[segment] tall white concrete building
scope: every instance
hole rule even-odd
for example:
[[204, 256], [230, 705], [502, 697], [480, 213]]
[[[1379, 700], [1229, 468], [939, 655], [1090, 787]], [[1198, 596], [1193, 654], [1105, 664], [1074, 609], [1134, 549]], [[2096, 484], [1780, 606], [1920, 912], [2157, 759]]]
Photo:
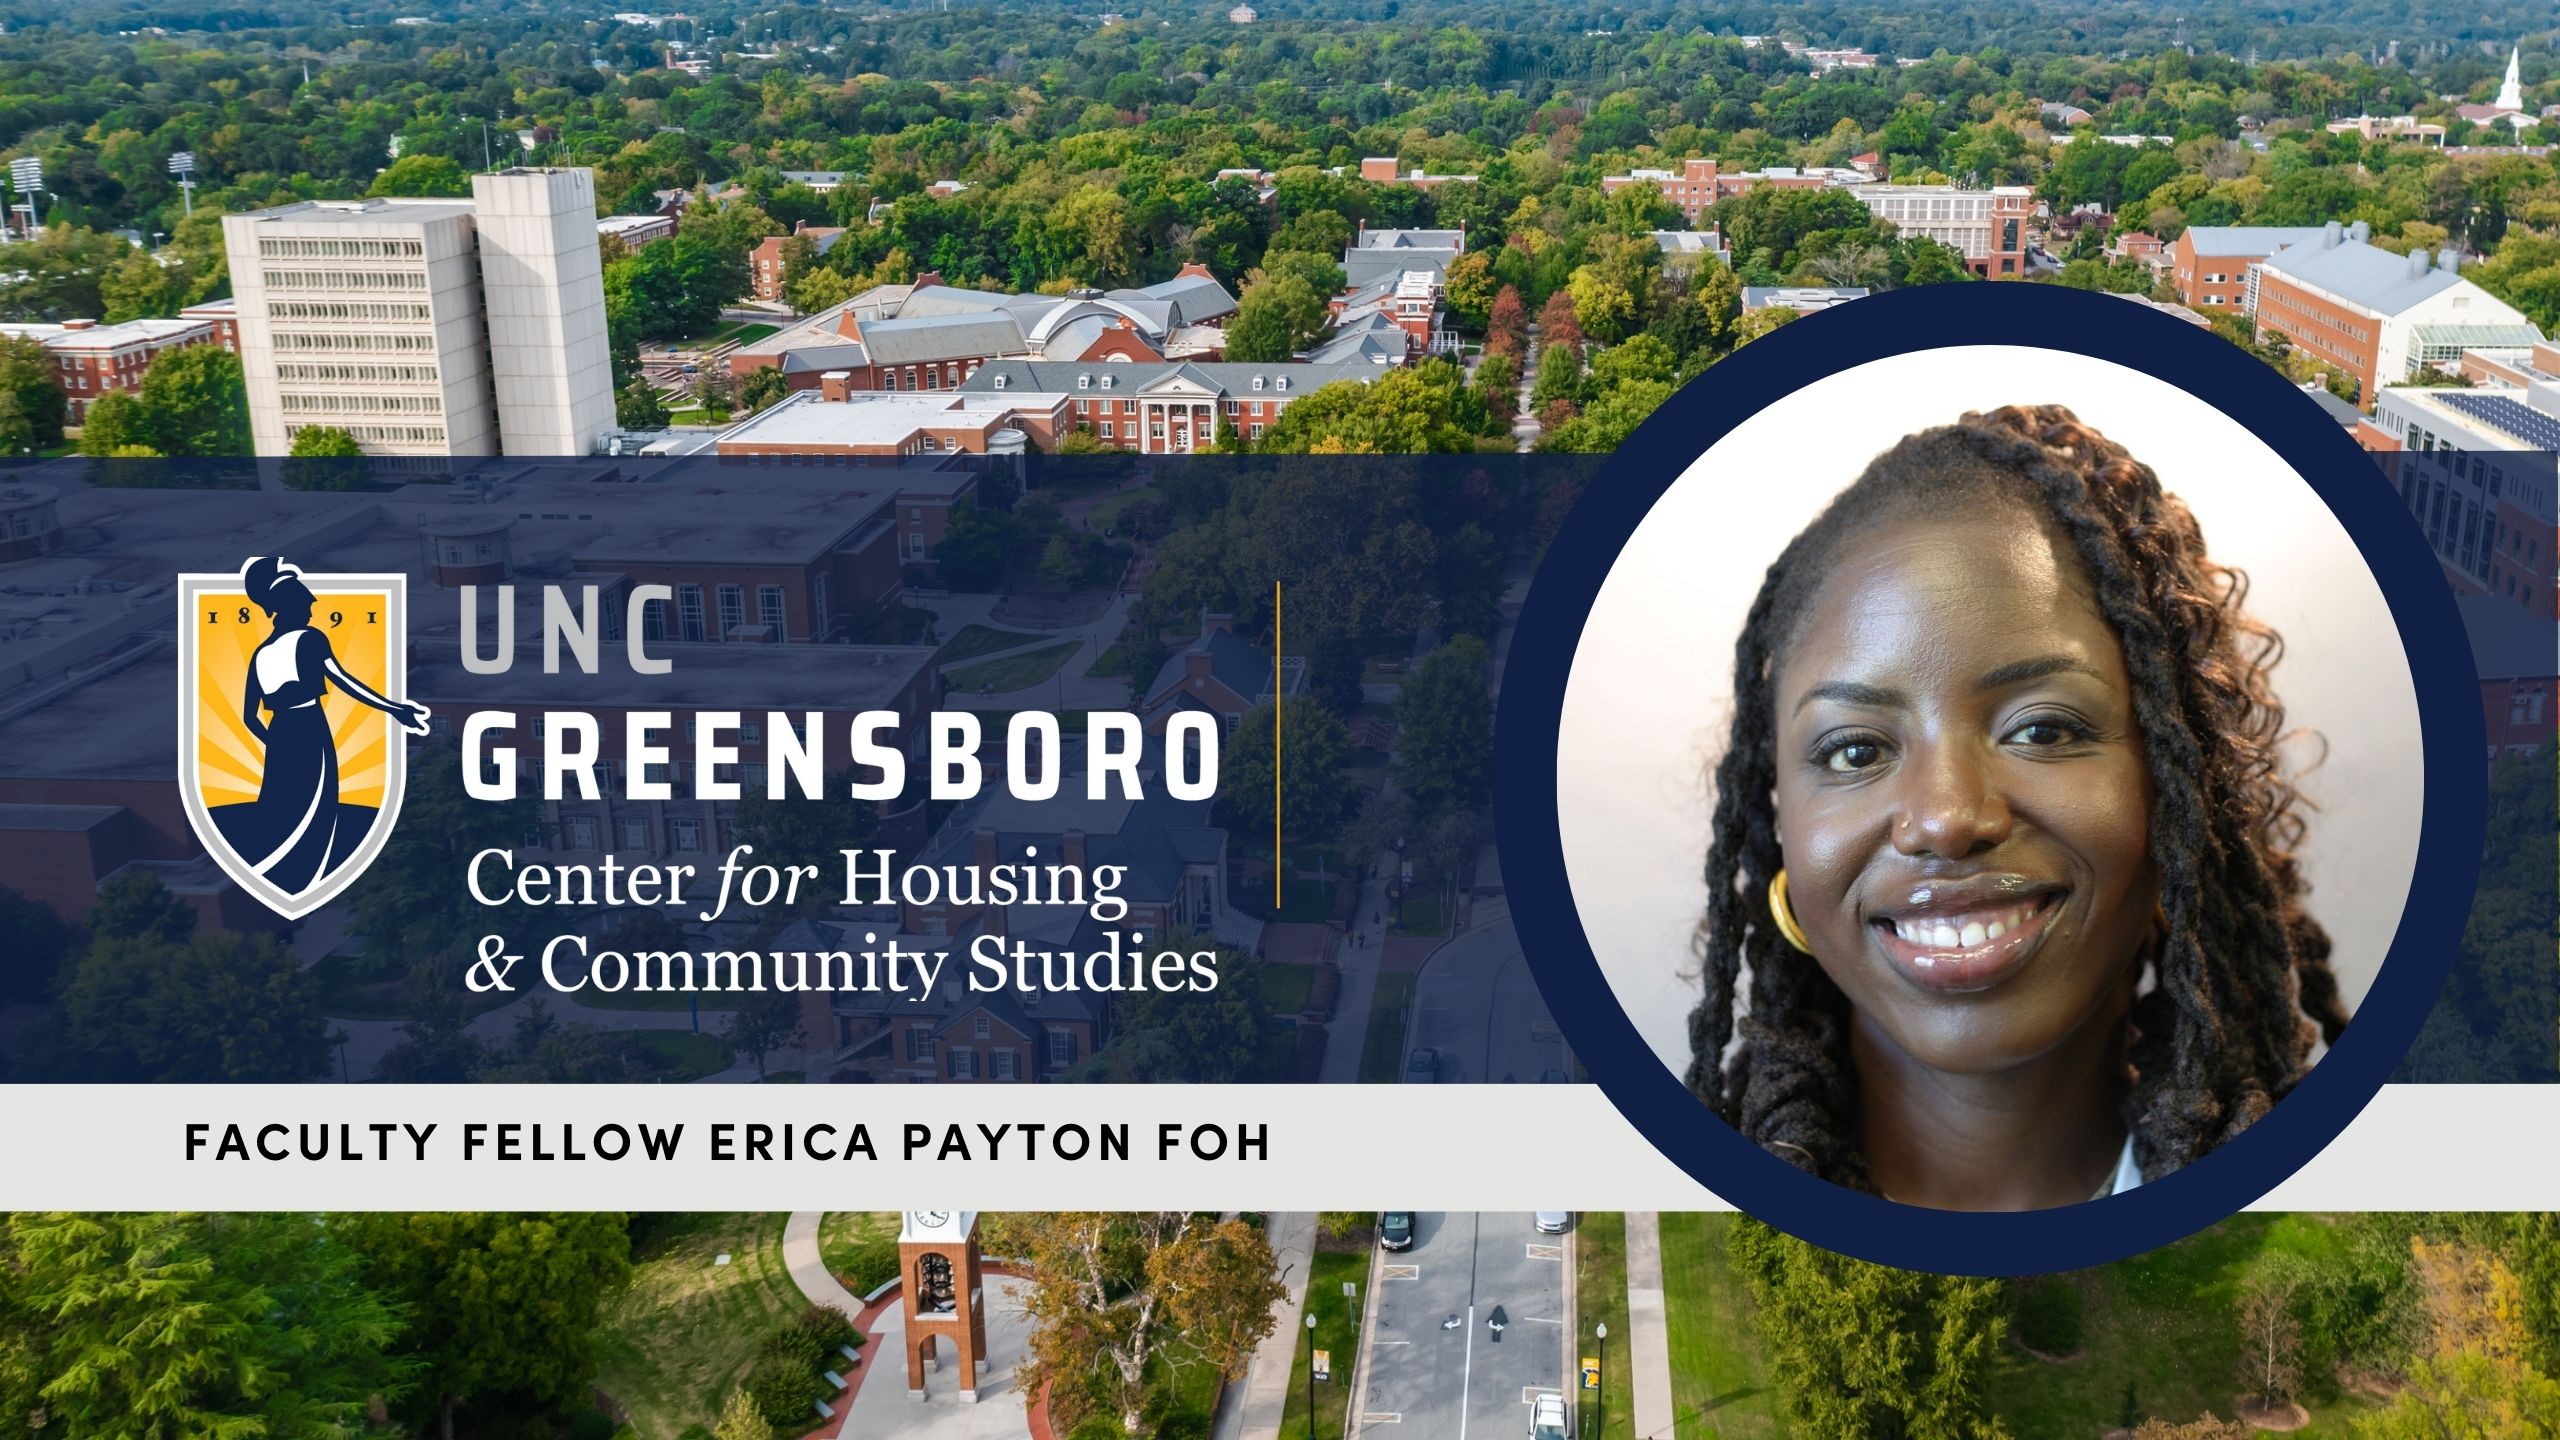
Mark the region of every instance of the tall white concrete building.
[[514, 170], [473, 176], [475, 213], [501, 449], [510, 455], [582, 455], [616, 421], [592, 170], [578, 168]]
[[224, 218], [255, 448], [260, 455], [285, 455], [300, 429], [325, 425], [349, 430], [369, 453], [391, 455], [584, 454], [615, 419], [590, 170], [521, 169], [475, 176], [473, 198], [307, 202]]

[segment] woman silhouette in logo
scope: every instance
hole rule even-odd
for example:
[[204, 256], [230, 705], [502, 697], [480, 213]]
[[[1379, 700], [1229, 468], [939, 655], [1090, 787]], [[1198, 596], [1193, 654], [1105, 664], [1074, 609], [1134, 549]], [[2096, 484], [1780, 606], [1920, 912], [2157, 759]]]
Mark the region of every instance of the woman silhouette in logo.
[[289, 894], [301, 892], [342, 863], [362, 841], [376, 816], [373, 808], [340, 804], [337, 745], [322, 701], [332, 682], [345, 694], [388, 715], [413, 734], [427, 734], [427, 707], [382, 696], [347, 671], [324, 633], [310, 624], [317, 601], [295, 566], [274, 557], [253, 557], [241, 575], [246, 593], [272, 620], [271, 634], [251, 655], [242, 698], [243, 724], [265, 749], [258, 799], [212, 811], [224, 836], [253, 869]]

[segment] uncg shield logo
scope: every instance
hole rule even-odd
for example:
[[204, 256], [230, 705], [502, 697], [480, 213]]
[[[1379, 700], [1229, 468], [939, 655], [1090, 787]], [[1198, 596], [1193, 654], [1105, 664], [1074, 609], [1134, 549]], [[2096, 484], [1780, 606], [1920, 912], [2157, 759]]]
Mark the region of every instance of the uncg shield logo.
[[190, 822], [208, 851], [234, 881], [285, 918], [299, 919], [343, 891], [379, 853], [396, 818], [404, 786], [406, 735], [427, 733], [428, 710], [405, 699], [405, 574], [306, 573], [280, 557], [253, 557], [235, 574], [181, 574], [178, 585], [177, 748], [179, 785]]

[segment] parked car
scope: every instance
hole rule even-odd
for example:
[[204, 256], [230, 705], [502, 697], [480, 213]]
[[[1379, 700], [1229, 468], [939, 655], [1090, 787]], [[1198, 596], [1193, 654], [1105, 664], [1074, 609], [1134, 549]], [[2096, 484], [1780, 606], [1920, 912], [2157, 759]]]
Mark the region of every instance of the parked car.
[[1568, 1433], [1565, 1402], [1561, 1394], [1549, 1392], [1539, 1394], [1534, 1401], [1529, 1432], [1531, 1440], [1566, 1440]]
[[1440, 1063], [1439, 1051], [1432, 1047], [1416, 1047], [1410, 1053], [1404, 1076], [1406, 1083], [1436, 1083], [1439, 1077]]
[[1534, 1212], [1534, 1222], [1537, 1232], [1545, 1234], [1562, 1234], [1570, 1227], [1572, 1212], [1566, 1211]]
[[1389, 1251], [1401, 1251], [1410, 1248], [1414, 1240], [1414, 1212], [1383, 1212], [1379, 1229], [1379, 1241], [1382, 1248]]

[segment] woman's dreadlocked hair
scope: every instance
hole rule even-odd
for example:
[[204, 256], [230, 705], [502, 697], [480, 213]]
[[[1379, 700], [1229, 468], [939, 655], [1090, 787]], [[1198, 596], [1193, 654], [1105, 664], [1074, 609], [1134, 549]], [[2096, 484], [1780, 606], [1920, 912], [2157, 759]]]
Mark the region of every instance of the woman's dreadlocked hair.
[[[1730, 741], [1718, 765], [1706, 912], [1697, 930], [1704, 993], [1691, 1018], [1690, 1088], [1753, 1142], [1834, 1183], [1872, 1189], [1858, 1132], [1856, 1083], [1848, 1055], [1848, 1000], [1818, 965], [1788, 949], [1775, 928], [1766, 890], [1783, 863], [1776, 825], [1775, 665], [1843, 543], [1897, 518], [2001, 498], [2024, 503], [2080, 561], [2101, 614], [2121, 644], [2154, 794], [2149, 830], [2166, 927], [2152, 958], [2155, 983], [2134, 1008], [2126, 1118], [2142, 1173], [2152, 1179], [2187, 1164], [2250, 1125], [2289, 1090], [2307, 1066], [2315, 1032], [2334, 1042], [2348, 1020], [2330, 967], [2328, 935], [2302, 908], [2300, 797], [2278, 768], [2283, 712], [2268, 683], [2280, 637], [2242, 612], [2246, 577], [2209, 559], [2197, 521], [2148, 468], [2059, 406], [2009, 407], [1908, 437], [1880, 456], [1770, 566], [1737, 642]], [[1725, 1061], [1738, 1024], [1743, 1044]], [[1748, 965], [1748, 1007], [1738, 992]]]

